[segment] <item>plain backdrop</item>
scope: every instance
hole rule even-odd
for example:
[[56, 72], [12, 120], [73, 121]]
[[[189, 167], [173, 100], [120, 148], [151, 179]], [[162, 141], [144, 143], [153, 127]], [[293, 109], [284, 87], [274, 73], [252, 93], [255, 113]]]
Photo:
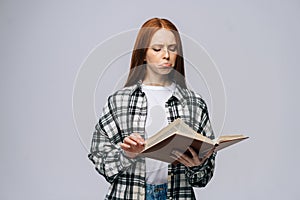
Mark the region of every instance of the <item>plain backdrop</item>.
[[[295, 200], [300, 198], [298, 182], [299, 178], [299, 111], [299, 68], [300, 2], [296, 0], [212, 1], [160, 1], [156, 0], [148, 1], [33, 1], [1, 0], [0, 5], [0, 84], [1, 99], [0, 108], [1, 113], [0, 168], [0, 199], [8, 200], [28, 199], [32, 200], [93, 199], [103, 199], [109, 185], [104, 178], [97, 174], [87, 157], [88, 153], [77, 132], [73, 118], [72, 103], [72, 96], [75, 79], [81, 65], [93, 48], [113, 35], [132, 29], [139, 28], [144, 21], [153, 17], [167, 18], [175, 23], [181, 32], [187, 34], [203, 46], [217, 65], [223, 80], [227, 99], [226, 108], [227, 112], [223, 133], [241, 133], [251, 136], [249, 140], [218, 154], [214, 177], [207, 187], [195, 189], [198, 199], [206, 200], [229, 199], [235, 200], [260, 199], [288, 199]], [[97, 94], [96, 112], [99, 116], [106, 97]], [[129, 60], [120, 58], [119, 63], [124, 71], [128, 70]], [[90, 129], [87, 134], [92, 134], [96, 121], [89, 121]], [[187, 76], [193, 77], [193, 73], [187, 68]], [[98, 88], [105, 90], [105, 85], [98, 84]], [[106, 89], [105, 94], [113, 91]]]

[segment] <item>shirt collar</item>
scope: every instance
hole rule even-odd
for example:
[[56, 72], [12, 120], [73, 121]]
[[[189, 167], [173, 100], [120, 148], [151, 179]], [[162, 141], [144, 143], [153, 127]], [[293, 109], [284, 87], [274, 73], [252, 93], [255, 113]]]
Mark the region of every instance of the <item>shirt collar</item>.
[[172, 96], [173, 96], [181, 103], [183, 107], [186, 105], [186, 101], [187, 97], [185, 89], [184, 89], [178, 84], [177, 83], [174, 91], [174, 92]]
[[132, 86], [130, 86], [131, 88], [130, 95], [134, 95], [132, 94], [137, 91], [143, 91], [141, 90], [142, 80], [140, 80], [137, 82], [138, 83]]
[[[183, 108], [186, 104], [186, 101], [187, 97], [185, 89], [180, 86], [180, 85], [175, 82], [176, 86], [171, 98], [174, 97], [175, 97], [177, 101], [178, 101], [182, 104]], [[133, 95], [133, 93], [138, 91], [141, 92], [142, 92], [142, 80], [139, 80], [136, 85], [131, 86], [130, 96], [131, 95]]]

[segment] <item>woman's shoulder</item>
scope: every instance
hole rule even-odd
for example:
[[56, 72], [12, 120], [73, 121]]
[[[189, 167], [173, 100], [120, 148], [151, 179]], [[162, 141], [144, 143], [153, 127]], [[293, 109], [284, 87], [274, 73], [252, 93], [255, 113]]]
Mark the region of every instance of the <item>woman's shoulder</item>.
[[203, 107], [201, 108], [205, 108], [207, 107], [205, 101], [200, 94], [196, 92], [193, 90], [186, 88], [183, 89], [183, 90], [185, 98], [189, 104], [193, 104], [196, 103], [197, 105]]
[[137, 85], [133, 85], [131, 86], [125, 87], [117, 90], [108, 97], [108, 99], [115, 98], [123, 98], [121, 99], [128, 97], [130, 97], [135, 90], [136, 90], [138, 86]]

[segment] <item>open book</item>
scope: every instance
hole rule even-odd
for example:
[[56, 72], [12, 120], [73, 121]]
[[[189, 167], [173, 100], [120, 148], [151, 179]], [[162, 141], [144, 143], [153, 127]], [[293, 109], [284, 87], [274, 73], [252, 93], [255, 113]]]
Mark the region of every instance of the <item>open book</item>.
[[188, 126], [185, 122], [178, 118], [154, 135], [146, 140], [145, 149], [141, 152], [140, 156], [146, 157], [159, 160], [170, 163], [177, 164], [177, 161], [171, 157], [173, 150], [178, 150], [179, 152], [183, 152], [187, 154], [191, 154], [187, 148], [191, 147], [198, 153], [199, 157], [203, 157], [210, 150], [215, 147], [215, 151], [218, 151], [224, 148], [234, 144], [248, 138], [247, 136], [239, 135], [231, 135], [221, 136], [213, 140], [198, 133]]

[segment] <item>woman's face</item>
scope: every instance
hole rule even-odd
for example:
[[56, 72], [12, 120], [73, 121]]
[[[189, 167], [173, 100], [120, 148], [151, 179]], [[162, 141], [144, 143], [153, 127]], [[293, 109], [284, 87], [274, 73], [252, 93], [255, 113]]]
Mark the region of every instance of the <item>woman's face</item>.
[[161, 76], [169, 74], [173, 68], [175, 64], [177, 55], [177, 47], [176, 40], [174, 35], [171, 31], [164, 29], [160, 29], [154, 34], [150, 42], [149, 48], [148, 49], [146, 53], [146, 57], [145, 59], [147, 63], [147, 66], [146, 77]]

